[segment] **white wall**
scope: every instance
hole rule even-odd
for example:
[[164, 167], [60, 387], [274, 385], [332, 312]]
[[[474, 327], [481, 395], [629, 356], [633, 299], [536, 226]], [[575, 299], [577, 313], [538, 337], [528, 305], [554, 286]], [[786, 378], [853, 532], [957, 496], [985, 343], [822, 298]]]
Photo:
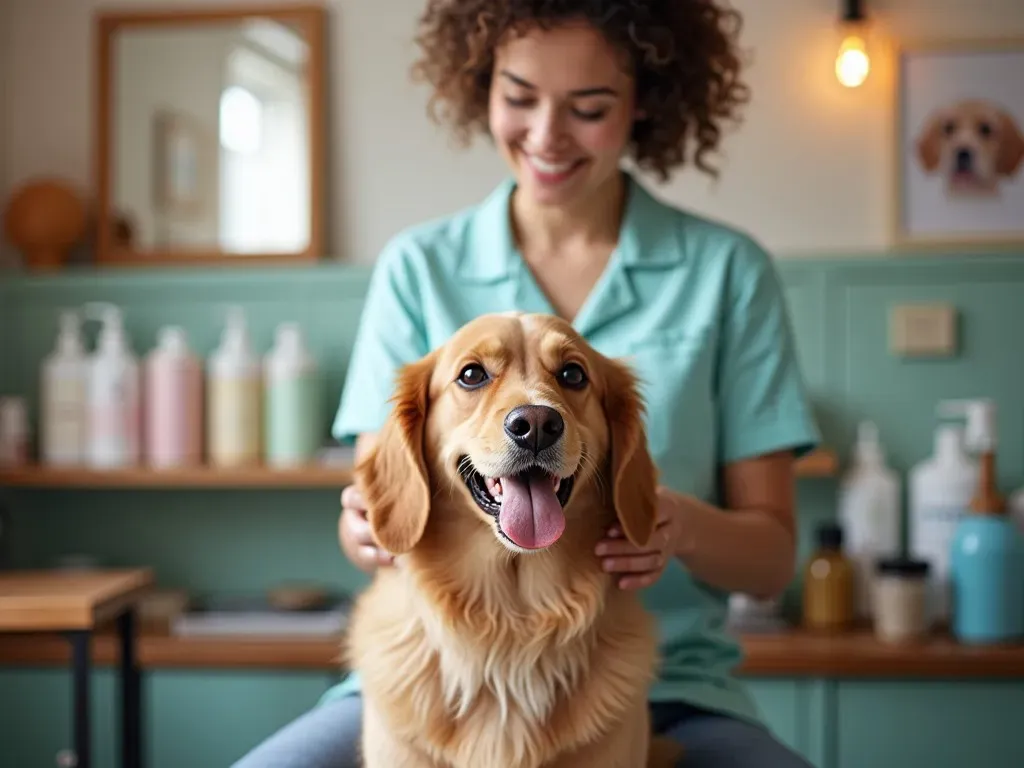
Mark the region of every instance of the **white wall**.
[[[745, 41], [756, 57], [748, 78], [755, 92], [744, 126], [727, 143], [728, 157], [721, 180], [714, 185], [691, 171], [660, 191], [668, 199], [749, 228], [780, 256], [875, 251], [888, 247], [891, 182], [891, 94], [888, 61], [876, 58], [875, 76], [861, 90], [847, 91], [836, 83], [832, 71], [839, 0], [734, 0], [746, 16]], [[426, 0], [327, 0], [332, 16], [329, 38], [329, 245], [332, 256], [368, 261], [398, 227], [469, 204], [488, 192], [504, 171], [483, 140], [470, 151], [456, 152], [424, 115], [426, 92], [407, 79], [414, 20]], [[96, 0], [5, 0], [0, 3], [0, 26], [10, 43], [0, 47], [0, 70], [10, 80], [0, 106], [0, 200], [19, 179], [38, 173], [59, 173], [85, 185], [91, 177], [91, 114], [93, 51], [90, 18]], [[877, 15], [889, 37], [1024, 36], [1024, 1], [1009, 0], [867, 0], [868, 11]], [[133, 0], [137, 4], [155, 4], [154, 0]]]

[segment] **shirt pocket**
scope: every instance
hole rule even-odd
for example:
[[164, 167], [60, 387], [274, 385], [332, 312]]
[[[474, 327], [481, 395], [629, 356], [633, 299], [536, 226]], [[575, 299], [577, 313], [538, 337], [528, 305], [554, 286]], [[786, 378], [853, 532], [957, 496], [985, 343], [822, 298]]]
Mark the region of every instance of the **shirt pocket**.
[[716, 335], [713, 328], [709, 326], [696, 329], [666, 329], [625, 344], [619, 359], [631, 366], [640, 379], [640, 391], [646, 403], [646, 425], [650, 452], [674, 488], [693, 493], [706, 493], [712, 480], [717, 449], [717, 412], [714, 383], [716, 352]]

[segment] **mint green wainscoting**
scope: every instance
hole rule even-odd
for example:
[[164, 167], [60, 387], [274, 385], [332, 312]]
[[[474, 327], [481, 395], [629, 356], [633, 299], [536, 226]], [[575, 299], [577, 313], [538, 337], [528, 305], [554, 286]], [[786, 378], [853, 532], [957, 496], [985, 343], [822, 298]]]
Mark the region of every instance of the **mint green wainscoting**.
[[[213, 670], [157, 670], [144, 673], [144, 758], [149, 768], [225, 768], [268, 734], [307, 710], [335, 680], [328, 672], [221, 672]], [[0, 768], [44, 768], [58, 765], [58, 753], [71, 747], [71, 689], [69, 676], [60, 666], [35, 669], [0, 668], [0, 705], [4, 714], [0, 721]], [[95, 670], [92, 693], [94, 766], [119, 766], [119, 702], [117, 673], [106, 665]]]
[[[999, 403], [999, 480], [1007, 493], [1024, 485], [1024, 254], [986, 255], [966, 251], [958, 254], [781, 260], [780, 264], [801, 357], [827, 443], [845, 459], [859, 419], [875, 419], [891, 463], [902, 473], [931, 452], [936, 402], [946, 398], [990, 396]], [[0, 503], [9, 517], [2, 566], [49, 566], [66, 554], [86, 553], [109, 565], [152, 565], [162, 586], [197, 590], [260, 590], [285, 580], [313, 580], [340, 588], [359, 589], [363, 579], [342, 561], [336, 542], [338, 499], [335, 490], [255, 491], [0, 490]], [[297, 320], [325, 370], [324, 438], [339, 395], [369, 270], [333, 263], [300, 268], [72, 270], [46, 278], [6, 274], [0, 284], [0, 393], [27, 395], [35, 415], [39, 363], [55, 342], [59, 309], [98, 300], [120, 304], [137, 354], [151, 349], [161, 324], [182, 324], [194, 349], [206, 356], [218, 342], [227, 303], [244, 306], [258, 350], [268, 350], [276, 323]], [[948, 768], [1019, 766], [1024, 752], [1024, 682], [869, 680], [751, 677], [754, 693], [774, 731], [821, 768]], [[257, 670], [155, 670], [146, 673], [147, 749], [153, 768], [219, 767], [310, 706], [331, 682], [331, 671]], [[69, 742], [70, 690], [62, 669], [0, 667], [0, 765], [29, 768], [54, 765], [55, 753]], [[894, 303], [948, 301], [958, 309], [960, 345], [956, 356], [934, 360], [904, 360], [888, 353], [888, 313]], [[800, 489], [800, 558], [812, 548], [814, 526], [834, 515], [835, 479], [803, 479]], [[114, 688], [108, 667], [96, 671], [97, 729], [102, 764], [113, 761]], [[787, 609], [798, 612], [799, 578], [789, 591]]]

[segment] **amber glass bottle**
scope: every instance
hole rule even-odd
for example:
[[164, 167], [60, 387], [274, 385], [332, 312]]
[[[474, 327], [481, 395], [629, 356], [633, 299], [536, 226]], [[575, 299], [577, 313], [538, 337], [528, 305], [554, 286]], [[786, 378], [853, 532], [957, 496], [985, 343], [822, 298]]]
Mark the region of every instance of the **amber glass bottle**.
[[818, 548], [805, 565], [803, 576], [803, 624], [806, 629], [817, 632], [842, 632], [850, 629], [854, 619], [854, 599], [855, 577], [853, 564], [843, 553], [843, 530], [834, 523], [826, 523], [818, 529]]

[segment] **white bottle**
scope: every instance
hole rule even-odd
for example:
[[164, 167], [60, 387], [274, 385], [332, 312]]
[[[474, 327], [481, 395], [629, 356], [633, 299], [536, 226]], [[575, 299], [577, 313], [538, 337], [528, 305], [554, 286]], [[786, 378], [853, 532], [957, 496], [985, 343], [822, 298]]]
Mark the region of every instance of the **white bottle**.
[[839, 496], [839, 516], [844, 532], [844, 550], [853, 563], [856, 575], [855, 588], [855, 610], [860, 619], [870, 619], [873, 615], [872, 587], [875, 565], [879, 559], [898, 556], [901, 550], [901, 484], [899, 476], [886, 463], [875, 423], [866, 421], [859, 424], [852, 466], [841, 484]]
[[40, 459], [42, 464], [52, 466], [68, 466], [85, 465], [87, 456], [86, 451], [89, 363], [81, 333], [80, 316], [71, 310], [60, 314], [60, 329], [53, 352], [44, 359], [41, 372], [40, 427]]
[[911, 471], [909, 487], [908, 548], [911, 557], [927, 561], [930, 565], [929, 578], [928, 610], [930, 623], [944, 624], [949, 621], [950, 601], [950, 552], [957, 525], [969, 508], [971, 499], [977, 487], [979, 473], [978, 464], [964, 450], [964, 430], [961, 426], [945, 424], [936, 429], [934, 441], [934, 455], [914, 466]]
[[96, 349], [89, 359], [87, 456], [90, 466], [106, 469], [135, 466], [140, 462], [140, 369], [139, 362], [132, 350], [124, 329], [121, 310], [116, 306], [105, 303], [86, 304], [87, 312], [100, 318], [102, 324]]
[[251, 348], [245, 315], [242, 307], [230, 307], [220, 345], [209, 358], [207, 388], [207, 455], [211, 465], [225, 467], [254, 466], [260, 463], [262, 420], [261, 397], [262, 393], [260, 360]]
[[293, 467], [309, 463], [320, 446], [322, 435], [321, 386], [317, 361], [306, 347], [300, 327], [295, 323], [284, 322], [278, 326], [275, 336], [275, 344], [264, 360], [265, 394], [265, 461], [271, 467]]

